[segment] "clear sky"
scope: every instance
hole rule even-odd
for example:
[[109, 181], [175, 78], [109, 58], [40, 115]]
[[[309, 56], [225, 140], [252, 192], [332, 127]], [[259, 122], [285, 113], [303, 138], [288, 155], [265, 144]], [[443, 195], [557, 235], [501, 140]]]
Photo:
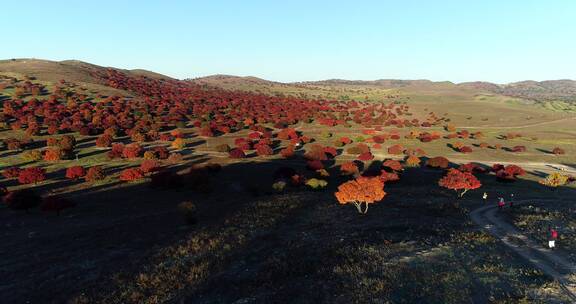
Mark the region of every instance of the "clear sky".
[[303, 1], [297, 0], [237, 1], [144, 1], [3, 1], [1, 5], [0, 59], [29, 57], [54, 60], [76, 59], [100, 65], [124, 68], [143, 68], [179, 78], [189, 78], [215, 74], [251, 75], [278, 81], [297, 81], [335, 78], [368, 80], [385, 78], [447, 80], [456, 82], [483, 80], [501, 83], [530, 79], [538, 80], [567, 78], [576, 79], [576, 1], [572, 0], [489, 0], [419, 1], [415, 0], [373, 1]]

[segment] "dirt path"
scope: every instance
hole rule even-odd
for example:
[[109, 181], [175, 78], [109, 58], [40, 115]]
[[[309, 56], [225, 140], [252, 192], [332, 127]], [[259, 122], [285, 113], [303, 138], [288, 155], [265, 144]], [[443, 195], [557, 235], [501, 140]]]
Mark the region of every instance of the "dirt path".
[[[544, 247], [544, 245], [533, 241], [523, 234], [516, 228], [507, 222], [498, 215], [498, 211], [496, 205], [489, 205], [476, 209], [470, 213], [472, 221], [503, 242], [508, 247], [514, 251], [527, 262], [532, 264], [546, 274], [552, 277], [559, 282], [564, 292], [572, 301], [576, 303], [576, 279], [570, 277], [576, 275], [576, 266], [567, 259], [559, 252], [554, 252]], [[516, 201], [515, 204], [520, 204], [529, 202], [529, 201]]]

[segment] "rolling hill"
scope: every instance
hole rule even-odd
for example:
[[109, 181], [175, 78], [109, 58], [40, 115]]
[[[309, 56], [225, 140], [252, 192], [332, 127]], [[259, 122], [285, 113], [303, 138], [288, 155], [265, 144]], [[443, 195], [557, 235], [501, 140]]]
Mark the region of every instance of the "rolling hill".
[[330, 97], [340, 97], [333, 94], [338, 91], [343, 97], [349, 95], [355, 96], [364, 93], [368, 96], [378, 96], [382, 93], [397, 93], [403, 95], [470, 95], [493, 94], [541, 102], [556, 101], [571, 103], [576, 103], [576, 81], [572, 80], [523, 81], [506, 84], [497, 84], [483, 81], [459, 83], [453, 83], [448, 81], [436, 82], [428, 80], [409, 80], [383, 79], [370, 81], [360, 80], [328, 79], [330, 80], [287, 83], [273, 82], [254, 77], [242, 77], [226, 75], [218, 75], [193, 79], [189, 80], [195, 83], [220, 87], [226, 89], [265, 92], [283, 94], [293, 94], [298, 95], [303, 94], [313, 97], [323, 96]]

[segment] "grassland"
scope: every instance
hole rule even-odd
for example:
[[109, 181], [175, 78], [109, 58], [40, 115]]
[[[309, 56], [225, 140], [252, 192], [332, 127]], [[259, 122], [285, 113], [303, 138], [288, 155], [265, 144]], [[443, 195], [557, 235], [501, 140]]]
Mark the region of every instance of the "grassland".
[[[200, 192], [191, 185], [171, 190], [151, 189], [148, 178], [131, 184], [117, 181], [121, 169], [138, 166], [143, 160], [107, 159], [107, 149], [95, 147], [96, 136], [77, 135], [76, 158], [54, 162], [24, 160], [18, 151], [0, 151], [0, 168], [38, 166], [48, 169], [48, 180], [32, 187], [43, 193], [60, 194], [79, 203], [59, 216], [42, 214], [39, 210], [18, 213], [0, 206], [0, 221], [5, 225], [0, 252], [3, 281], [0, 285], [0, 295], [10, 303], [68, 302], [77, 303], [286, 303], [571, 303], [559, 284], [472, 223], [468, 213], [481, 205], [480, 194], [488, 192], [490, 200], [515, 193], [519, 199], [546, 197], [558, 198], [558, 202], [527, 205], [506, 211], [507, 219], [535, 239], [542, 240], [542, 227], [551, 222], [562, 227], [560, 251], [574, 252], [574, 221], [572, 201], [566, 201], [576, 193], [574, 184], [553, 192], [536, 182], [562, 164], [571, 172], [576, 171], [576, 119], [573, 113], [557, 108], [550, 111], [536, 102], [462, 88], [449, 83], [434, 84], [423, 82], [394, 88], [352, 83], [305, 83], [294, 85], [271, 83], [256, 79], [214, 78], [205, 84], [229, 89], [320, 98], [363, 99], [376, 103], [408, 103], [413, 117], [424, 117], [432, 111], [450, 119], [457, 129], [484, 133], [484, 139], [457, 139], [475, 150], [468, 154], [457, 152], [449, 146], [456, 141], [443, 138], [427, 143], [404, 137], [412, 131], [436, 131], [447, 134], [440, 125], [425, 129], [384, 126], [379, 133], [399, 132], [401, 139], [385, 141], [381, 148], [372, 148], [375, 160], [364, 164], [368, 168], [387, 158], [403, 159], [386, 151], [393, 144], [425, 149], [428, 156], [445, 156], [455, 165], [468, 162], [518, 164], [529, 172], [515, 183], [498, 183], [492, 174], [479, 175], [483, 187], [457, 202], [453, 194], [436, 186], [444, 172], [423, 167], [405, 170], [399, 183], [386, 185], [386, 200], [374, 205], [366, 215], [358, 215], [351, 206], [338, 205], [333, 195], [338, 185], [348, 179], [339, 175], [338, 164], [357, 158], [345, 150], [369, 136], [361, 133], [367, 128], [351, 122], [350, 127], [300, 123], [292, 126], [321, 145], [332, 146], [337, 138], [348, 136], [356, 142], [343, 148], [327, 168], [330, 175], [327, 189], [316, 191], [304, 188], [289, 188], [280, 194], [270, 187], [276, 170], [287, 166], [306, 173], [306, 163], [300, 159], [307, 147], [297, 151], [297, 158], [286, 160], [277, 155], [257, 158], [252, 151], [249, 158], [237, 160], [215, 149], [222, 142], [233, 146], [235, 138], [247, 138], [249, 129], [214, 137], [198, 137], [198, 129], [190, 125], [180, 128], [186, 139], [182, 162], [165, 164], [167, 170], [185, 174], [192, 166], [213, 163], [222, 164], [222, 172], [209, 174], [211, 188]], [[133, 96], [131, 92], [110, 88], [94, 82], [85, 68], [99, 68], [70, 61], [56, 67], [45, 62], [25, 63], [21, 69], [14, 62], [0, 62], [0, 71], [4, 75], [45, 85], [48, 91], [62, 77], [97, 101], [99, 95], [114, 94]], [[95, 184], [64, 179], [64, 170], [73, 165], [106, 167], [108, 178]], [[189, 226], [177, 206], [184, 201], [193, 201], [197, 208], [197, 223]], [[508, 147], [524, 144], [528, 151], [520, 153], [475, 147], [481, 142]], [[31, 187], [3, 178], [0, 183], [11, 191]], [[0, 138], [25, 137], [24, 131], [0, 130]], [[34, 149], [42, 150], [49, 135], [34, 136]], [[143, 142], [144, 148], [160, 145], [169, 147], [170, 142]], [[9, 86], [0, 93], [0, 102], [14, 93]], [[562, 147], [567, 153], [558, 157], [550, 152], [554, 147]], [[505, 140], [502, 135], [520, 133], [521, 137]], [[150, 77], [163, 77], [146, 71], [132, 71]], [[130, 142], [129, 137], [118, 137], [117, 142]]]

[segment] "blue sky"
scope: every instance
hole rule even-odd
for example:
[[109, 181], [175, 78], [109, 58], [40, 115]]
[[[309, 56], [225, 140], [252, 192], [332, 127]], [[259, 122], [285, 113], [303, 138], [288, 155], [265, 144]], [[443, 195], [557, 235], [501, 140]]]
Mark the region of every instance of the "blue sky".
[[503, 83], [528, 79], [538, 80], [567, 78], [576, 79], [576, 1], [531, 1], [527, 0], [491, 1], [419, 1], [415, 0], [373, 1], [216, 1], [115, 1], [10, 1], [2, 2], [0, 59], [29, 57], [54, 60], [77, 59], [100, 65], [124, 68], [144, 68], [179, 78], [196, 77], [215, 74], [251, 75], [278, 81], [297, 81], [336, 78], [369, 80], [386, 78], [446, 80], [457, 82], [483, 80]]

